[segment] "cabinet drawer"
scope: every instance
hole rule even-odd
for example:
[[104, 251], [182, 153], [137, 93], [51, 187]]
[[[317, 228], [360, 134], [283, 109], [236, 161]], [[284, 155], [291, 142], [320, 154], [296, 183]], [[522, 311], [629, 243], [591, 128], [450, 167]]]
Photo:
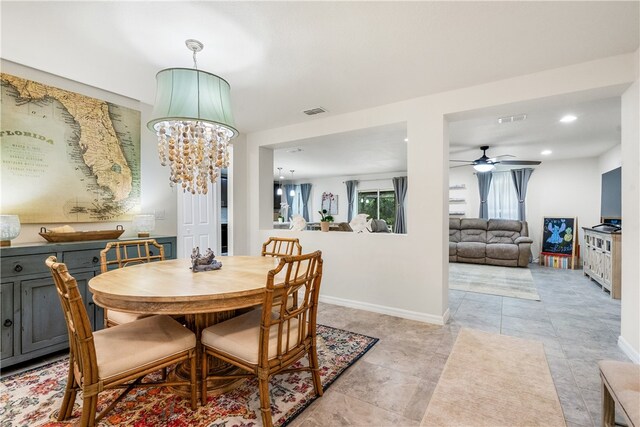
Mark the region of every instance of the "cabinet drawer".
[[94, 250], [72, 251], [68, 251], [64, 252], [62, 257], [63, 261], [67, 266], [69, 270], [81, 268], [95, 268], [100, 266], [100, 255], [101, 249], [92, 249]]
[[20, 275], [25, 275], [37, 273], [45, 273], [49, 272], [48, 268], [45, 263], [46, 259], [50, 256], [56, 256], [55, 252], [43, 254], [2, 257], [1, 268], [1, 273], [2, 277], [6, 277]]

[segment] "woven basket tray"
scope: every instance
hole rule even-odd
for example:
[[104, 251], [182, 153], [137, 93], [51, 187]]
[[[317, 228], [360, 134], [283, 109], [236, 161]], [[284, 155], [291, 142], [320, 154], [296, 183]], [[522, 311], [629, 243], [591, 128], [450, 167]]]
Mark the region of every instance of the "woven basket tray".
[[116, 239], [123, 234], [124, 230], [122, 225], [118, 225], [115, 230], [84, 231], [74, 232], [58, 232], [48, 231], [43, 226], [39, 235], [49, 242], [55, 242], [53, 243], [64, 242], [83, 241]]

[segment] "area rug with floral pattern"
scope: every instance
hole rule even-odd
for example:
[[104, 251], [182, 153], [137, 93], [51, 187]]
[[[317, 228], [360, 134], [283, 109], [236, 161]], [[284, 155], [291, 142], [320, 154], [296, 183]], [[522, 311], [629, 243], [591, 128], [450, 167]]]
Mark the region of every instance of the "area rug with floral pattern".
[[[165, 387], [142, 388], [132, 391], [121, 401], [100, 421], [99, 426], [134, 426], [138, 427], [157, 426], [180, 427], [187, 426], [228, 427], [261, 426], [257, 380], [247, 379], [238, 388], [218, 396], [210, 396], [206, 406], [199, 406], [196, 411], [192, 411], [188, 399], [177, 396]], [[77, 424], [81, 413], [81, 394], [77, 399], [72, 418], [63, 422], [56, 421], [66, 384], [69, 360], [65, 358], [46, 365], [2, 378], [0, 382], [0, 424], [5, 427], [34, 426], [56, 427]], [[366, 353], [379, 340], [367, 336], [318, 324], [317, 333], [318, 356], [321, 369], [321, 378], [324, 390], [330, 385], [350, 366]], [[274, 426], [286, 426], [316, 398], [310, 374], [306, 372], [294, 372], [275, 376], [270, 380], [270, 395]], [[98, 411], [108, 406], [118, 394], [119, 390], [102, 392], [99, 397]], [[306, 365], [308, 360], [304, 359], [297, 363]]]

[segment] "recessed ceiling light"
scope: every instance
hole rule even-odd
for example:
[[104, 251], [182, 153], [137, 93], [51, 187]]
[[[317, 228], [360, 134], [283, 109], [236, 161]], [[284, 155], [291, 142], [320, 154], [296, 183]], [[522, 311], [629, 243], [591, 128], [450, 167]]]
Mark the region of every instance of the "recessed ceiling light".
[[565, 123], [569, 123], [574, 121], [578, 119], [577, 118], [575, 115], [566, 115], [560, 119], [560, 122]]
[[552, 151], [550, 150], [543, 150], [541, 153], [541, 155], [548, 155], [552, 154]]
[[405, 137], [404, 142], [408, 142], [408, 138], [406, 138]]

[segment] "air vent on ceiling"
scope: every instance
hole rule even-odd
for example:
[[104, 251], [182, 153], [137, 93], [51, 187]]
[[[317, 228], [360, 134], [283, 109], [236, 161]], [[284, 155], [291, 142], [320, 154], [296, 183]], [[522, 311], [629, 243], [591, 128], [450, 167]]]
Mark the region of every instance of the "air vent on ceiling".
[[519, 114], [517, 115], [507, 116], [498, 118], [498, 123], [501, 124], [516, 122], [525, 120], [528, 116], [525, 114]]
[[303, 111], [304, 114], [309, 115], [314, 115], [323, 113], [327, 112], [327, 110], [321, 107], [317, 107], [307, 110]]
[[297, 148], [293, 148], [286, 151], [289, 153], [296, 153], [304, 151], [302, 149], [302, 148], [296, 147]]

